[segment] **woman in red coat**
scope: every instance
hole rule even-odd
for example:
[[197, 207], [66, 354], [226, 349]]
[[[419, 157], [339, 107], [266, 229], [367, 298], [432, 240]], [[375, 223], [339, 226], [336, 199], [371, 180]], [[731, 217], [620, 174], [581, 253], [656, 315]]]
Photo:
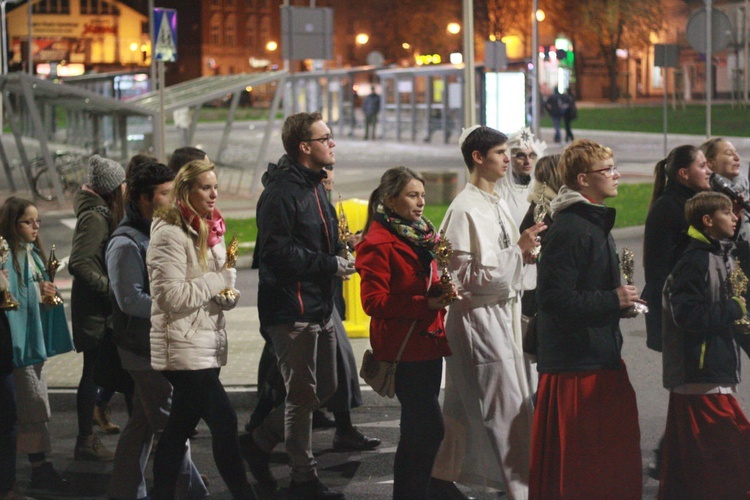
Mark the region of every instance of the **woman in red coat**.
[[404, 341], [408, 337], [396, 373], [395, 392], [402, 406], [400, 427], [401, 433], [394, 463], [394, 499], [427, 499], [429, 480], [433, 463], [444, 434], [444, 426], [438, 399], [442, 374], [442, 357], [450, 354], [444, 330], [443, 317], [455, 286], [442, 287], [434, 256], [434, 247], [437, 234], [435, 228], [423, 215], [425, 203], [424, 181], [420, 175], [404, 167], [391, 168], [382, 176], [380, 185], [371, 195], [363, 240], [357, 247], [356, 267], [361, 276], [361, 295], [364, 311], [371, 316], [370, 331], [371, 344], [376, 360], [395, 361]]

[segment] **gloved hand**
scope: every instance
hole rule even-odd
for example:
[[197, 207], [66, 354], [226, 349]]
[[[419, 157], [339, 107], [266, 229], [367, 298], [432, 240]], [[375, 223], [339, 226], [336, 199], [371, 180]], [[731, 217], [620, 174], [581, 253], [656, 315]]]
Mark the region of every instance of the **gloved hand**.
[[349, 276], [355, 272], [354, 263], [343, 257], [337, 256], [337, 262], [338, 266], [335, 275], [340, 278], [345, 279]]
[[222, 294], [218, 294], [214, 297], [214, 301], [225, 311], [233, 309], [237, 304], [239, 300], [240, 295], [241, 295], [239, 290], [234, 289], [235, 295], [234, 299], [225, 298]]
[[237, 272], [235, 268], [231, 268], [229, 269], [224, 269], [219, 273], [224, 280], [225, 288], [235, 288], [237, 275]]

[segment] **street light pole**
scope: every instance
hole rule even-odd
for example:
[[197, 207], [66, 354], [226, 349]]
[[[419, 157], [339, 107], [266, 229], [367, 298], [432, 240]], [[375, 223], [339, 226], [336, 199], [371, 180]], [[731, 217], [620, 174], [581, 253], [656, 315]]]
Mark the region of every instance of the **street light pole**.
[[711, 121], [712, 99], [713, 88], [712, 77], [713, 70], [712, 65], [712, 55], [713, 51], [712, 42], [712, 0], [705, 0], [706, 6], [706, 86], [706, 137], [711, 138]]
[[155, 91], [158, 87], [157, 78], [157, 71], [154, 48], [155, 48], [156, 37], [155, 30], [154, 7], [155, 9], [154, 0], [148, 0], [148, 13], [149, 31], [150, 45], [151, 43], [150, 73], [151, 91]]
[[538, 52], [539, 40], [537, 12], [538, 10], [538, 0], [532, 0], [532, 36], [531, 59], [532, 67], [531, 76], [532, 80], [531, 85], [531, 106], [532, 104], [531, 117], [532, 121], [531, 126], [532, 131], [535, 136], [539, 137], [539, 126], [538, 77]]
[[476, 112], [476, 79], [475, 62], [474, 39], [474, 25], [473, 0], [463, 0], [464, 48], [464, 118], [464, 126], [469, 127], [477, 123]]
[[29, 0], [28, 5], [28, 73], [33, 76], [33, 50], [32, 28], [33, 26], [32, 21], [33, 9], [32, 2], [33, 1]]
[[[8, 72], [8, 63], [7, 58], [8, 54], [7, 45], [7, 29], [6, 8], [7, 0], [0, 0], [0, 25], [2, 29], [2, 55], [1, 53], [2, 61], [2, 75], [6, 75]], [[0, 106], [2, 105], [0, 102]]]

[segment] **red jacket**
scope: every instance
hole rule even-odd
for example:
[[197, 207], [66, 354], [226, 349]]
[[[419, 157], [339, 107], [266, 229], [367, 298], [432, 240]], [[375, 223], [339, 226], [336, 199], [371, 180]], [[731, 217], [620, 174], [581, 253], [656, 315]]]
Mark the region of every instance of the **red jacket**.
[[367, 234], [357, 247], [356, 268], [361, 277], [361, 298], [364, 310], [371, 317], [370, 330], [370, 340], [376, 360], [394, 361], [412, 323], [418, 321], [402, 355], [401, 361], [422, 361], [440, 358], [451, 354], [445, 334], [444, 323], [445, 309], [435, 310], [428, 308], [427, 297], [439, 295], [439, 276], [436, 263], [432, 260], [430, 272], [423, 272], [415, 250], [377, 221], [373, 222]]

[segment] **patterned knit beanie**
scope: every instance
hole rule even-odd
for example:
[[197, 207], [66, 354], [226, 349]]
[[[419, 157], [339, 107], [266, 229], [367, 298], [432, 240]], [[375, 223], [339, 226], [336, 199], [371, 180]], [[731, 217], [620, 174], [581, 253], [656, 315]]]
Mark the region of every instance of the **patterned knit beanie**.
[[125, 172], [122, 166], [118, 162], [96, 155], [92, 155], [89, 160], [88, 186], [94, 191], [101, 195], [107, 194], [112, 192], [125, 181]]

